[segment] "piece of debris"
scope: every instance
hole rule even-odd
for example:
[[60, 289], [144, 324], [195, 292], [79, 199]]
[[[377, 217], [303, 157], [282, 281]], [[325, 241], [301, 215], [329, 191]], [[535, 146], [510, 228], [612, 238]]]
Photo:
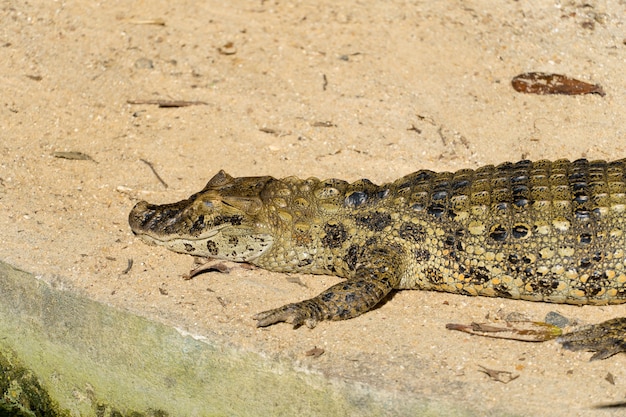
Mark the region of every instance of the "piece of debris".
[[126, 19], [122, 20], [124, 21], [131, 24], [142, 25], [148, 25], [165, 26], [166, 24], [165, 20], [161, 18], [156, 18], [154, 19]]
[[558, 327], [563, 329], [564, 328], [571, 325], [575, 325], [575, 319], [574, 321], [566, 317], [559, 313], [554, 311], [549, 311], [544, 318], [544, 322]]
[[183, 276], [183, 280], [189, 280], [202, 273], [208, 272], [212, 272], [229, 273], [230, 269], [227, 265], [222, 262], [206, 262]]
[[57, 158], [63, 159], [74, 160], [88, 160], [93, 161], [95, 162], [93, 158], [90, 156], [84, 153], [76, 151], [70, 151], [66, 152], [53, 152], [52, 155], [53, 156]]
[[152, 163], [144, 159], [140, 159], [140, 161], [144, 162], [151, 170], [156, 177], [159, 182], [166, 188], [168, 188], [168, 184], [163, 180], [157, 172]]
[[478, 365], [481, 369], [478, 370], [488, 375], [492, 380], [506, 384], [516, 379], [521, 375], [515, 374], [509, 371], [503, 371], [490, 369], [485, 367], [481, 365]]
[[143, 57], [136, 60], [134, 64], [134, 67], [138, 69], [153, 69], [154, 67], [154, 63], [151, 59]]
[[223, 55], [232, 55], [236, 54], [237, 50], [235, 47], [233, 42], [228, 42], [223, 45], [217, 48], [218, 52]]
[[588, 83], [559, 74], [538, 72], [529, 72], [515, 76], [511, 82], [513, 88], [517, 91], [522, 93], [543, 95], [550, 94], [576, 95], [587, 94], [597, 94], [601, 96], [605, 96], [605, 92], [600, 85]]
[[315, 347], [305, 352], [305, 356], [316, 357], [318, 357], [322, 355], [325, 351], [325, 350], [316, 346]]
[[317, 121], [310, 124], [313, 127], [337, 127], [337, 125], [330, 121]]
[[542, 342], [554, 339], [562, 335], [562, 329], [548, 323], [527, 321], [529, 322], [507, 322], [502, 325], [494, 325], [474, 322], [469, 325], [450, 323], [446, 325], [446, 329], [460, 331], [474, 335], [493, 338], [514, 340], [528, 342]]
[[609, 372], [608, 371], [606, 377], [605, 375], [605, 380], [611, 384], [611, 385], [615, 385], [615, 378], [613, 374]]
[[132, 258], [129, 258], [127, 262], [127, 266], [125, 270], [123, 270], [121, 274], [124, 275], [129, 273], [133, 266], [133, 264], [134, 262]]
[[184, 107], [198, 105], [208, 105], [208, 103], [203, 101], [196, 101], [174, 100], [152, 99], [144, 100], [138, 99], [136, 100], [127, 100], [127, 103], [133, 105], [142, 105], [146, 104], [151, 105], [156, 105], [160, 108], [169, 108]]
[[303, 287], [308, 288], [301, 280], [298, 276], [289, 276], [286, 278], [288, 282], [293, 283], [294, 283]]
[[283, 131], [271, 128], [265, 127], [261, 127], [263, 128], [259, 128], [259, 131], [279, 137], [290, 135], [293, 132], [289, 131]]

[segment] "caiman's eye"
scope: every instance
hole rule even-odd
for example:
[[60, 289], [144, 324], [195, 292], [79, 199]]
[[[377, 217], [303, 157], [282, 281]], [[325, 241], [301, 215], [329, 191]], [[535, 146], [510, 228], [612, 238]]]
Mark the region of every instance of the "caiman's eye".
[[214, 205], [213, 202], [209, 201], [205, 201], [203, 202], [205, 207], [209, 209], [214, 209]]

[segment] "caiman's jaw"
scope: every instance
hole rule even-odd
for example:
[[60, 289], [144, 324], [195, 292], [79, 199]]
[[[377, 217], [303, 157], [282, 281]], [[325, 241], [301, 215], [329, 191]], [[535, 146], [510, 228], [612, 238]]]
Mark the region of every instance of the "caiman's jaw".
[[[261, 205], [257, 197], [251, 192], [253, 187], [246, 187], [233, 181], [232, 177], [221, 171], [207, 185], [205, 189], [186, 200], [171, 204], [155, 205], [142, 201], [136, 204], [129, 214], [129, 223], [133, 232], [147, 243], [164, 246], [173, 251], [198, 256], [239, 261], [250, 261], [260, 256], [272, 246], [273, 239], [267, 230], [256, 217]], [[258, 183], [264, 177], [252, 179]]]
[[192, 213], [189, 213], [189, 205], [185, 204], [190, 200], [185, 200], [177, 203], [161, 205], [155, 205], [142, 201], [136, 204], [129, 214], [129, 223], [131, 228], [134, 233], [146, 241], [165, 245], [166, 242], [181, 239], [196, 241], [210, 238], [216, 235], [220, 230], [230, 224], [224, 223], [217, 225], [213, 228], [204, 228], [207, 226], [203, 214], [199, 214], [195, 220], [192, 220]]
[[[227, 222], [222, 218], [214, 218], [215, 223], [212, 228], [207, 228], [206, 220], [201, 215], [193, 221], [188, 217], [189, 213], [179, 207], [185, 201], [166, 205], [153, 205], [143, 201], [138, 203], [132, 210], [129, 216], [129, 223], [133, 232], [145, 242], [154, 245], [163, 246], [175, 252], [210, 258], [225, 259], [240, 262], [248, 262], [254, 260], [271, 247], [273, 240], [269, 234], [259, 234], [241, 224], [236, 216]], [[201, 229], [200, 224], [205, 225]]]

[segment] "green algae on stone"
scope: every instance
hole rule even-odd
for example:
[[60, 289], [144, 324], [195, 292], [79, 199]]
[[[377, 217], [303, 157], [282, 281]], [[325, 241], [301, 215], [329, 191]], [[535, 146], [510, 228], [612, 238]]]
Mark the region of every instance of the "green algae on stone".
[[18, 359], [14, 357], [11, 358], [7, 355], [0, 352], [0, 390], [2, 397], [0, 400], [0, 411], [12, 416], [47, 417], [70, 417], [69, 411], [60, 409], [58, 403], [51, 398], [34, 373], [30, 370], [21, 365]]

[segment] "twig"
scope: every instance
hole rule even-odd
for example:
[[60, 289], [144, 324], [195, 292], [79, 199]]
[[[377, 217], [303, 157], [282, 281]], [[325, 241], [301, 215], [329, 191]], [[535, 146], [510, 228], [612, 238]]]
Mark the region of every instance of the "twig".
[[159, 99], [155, 100], [127, 100], [127, 104], [138, 105], [145, 104], [158, 105], [159, 109], [160, 108], [185, 107], [195, 105], [208, 105], [208, 102], [198, 101], [171, 100], [164, 100]]
[[150, 162], [144, 159], [140, 159], [140, 161], [144, 162], [152, 171], [153, 173], [156, 177], [162, 184], [165, 188], [168, 188], [168, 184], [162, 179], [153, 166]]
[[134, 262], [132, 258], [130, 258], [129, 260], [128, 258], [128, 263], [127, 267], [123, 272], [122, 270], [122, 274], [128, 274], [132, 268]]

